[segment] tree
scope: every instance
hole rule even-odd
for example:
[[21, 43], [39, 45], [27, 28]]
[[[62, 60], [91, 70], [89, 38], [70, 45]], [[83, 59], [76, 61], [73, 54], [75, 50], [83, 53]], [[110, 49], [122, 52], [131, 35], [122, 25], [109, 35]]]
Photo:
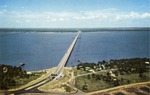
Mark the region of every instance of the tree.
[[143, 72], [139, 73], [139, 77], [142, 78], [143, 77], [143, 73], [141, 73]]
[[91, 79], [91, 75], [89, 73], [87, 76], [88, 79]]
[[65, 87], [66, 91], [67, 92], [71, 92], [71, 87], [67, 86]]
[[80, 68], [78, 64], [77, 66], [77, 70], [80, 70]]
[[93, 72], [92, 77], [93, 78], [95, 78], [95, 74]]
[[83, 90], [88, 90], [88, 86], [86, 82], [85, 83], [82, 87]]
[[119, 74], [118, 70], [113, 73], [117, 76], [119, 75]]
[[21, 78], [22, 76], [23, 78], [27, 77], [26, 71], [23, 70], [19, 67], [7, 65], [2, 65], [4, 64], [0, 65], [0, 89], [8, 89], [10, 85], [11, 86], [15, 86], [16, 84], [15, 78], [17, 77]]
[[118, 86], [120, 84], [118, 79], [114, 79], [113, 82], [114, 82], [114, 86]]

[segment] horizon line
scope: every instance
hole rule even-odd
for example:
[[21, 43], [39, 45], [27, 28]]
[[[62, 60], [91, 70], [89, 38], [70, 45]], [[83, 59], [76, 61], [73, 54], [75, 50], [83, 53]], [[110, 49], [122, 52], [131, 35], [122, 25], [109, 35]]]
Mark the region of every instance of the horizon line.
[[94, 27], [96, 28], [0, 28], [0, 32], [7, 31], [17, 31], [17, 29], [19, 33], [21, 29], [23, 31], [24, 30], [28, 31], [41, 32], [77, 32], [78, 31], [89, 32], [94, 31], [92, 32], [97, 31], [138, 31], [142, 30], [146, 31], [150, 31], [150, 27], [98, 27], [100, 28], [96, 27], [98, 28]]

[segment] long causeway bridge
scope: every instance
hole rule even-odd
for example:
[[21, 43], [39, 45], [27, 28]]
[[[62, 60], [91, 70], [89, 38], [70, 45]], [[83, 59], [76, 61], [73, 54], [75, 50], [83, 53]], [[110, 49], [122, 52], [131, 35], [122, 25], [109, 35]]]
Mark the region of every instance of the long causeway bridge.
[[66, 64], [73, 50], [73, 48], [74, 48], [79, 36], [81, 32], [82, 31], [78, 31], [78, 33], [72, 43], [63, 57], [58, 65], [56, 70], [55, 73], [50, 75], [50, 76], [52, 79], [56, 77], [57, 76], [59, 76], [63, 68]]
[[14, 95], [18, 95], [24, 93], [35, 93], [33, 92], [39, 93], [43, 93], [43, 92], [38, 90], [38, 86], [39, 87], [53, 80], [48, 79], [50, 78], [53, 79], [57, 77], [59, 77], [59, 76], [63, 70], [63, 69], [67, 62], [73, 50], [73, 48], [74, 48], [79, 36], [81, 32], [82, 31], [78, 31], [78, 33], [70, 46], [61, 60], [57, 67], [56, 71], [52, 74], [46, 78], [29, 86], [23, 88], [18, 90], [12, 91], [8, 91], [4, 92], [4, 95], [6, 94], [7, 95], [11, 94]]

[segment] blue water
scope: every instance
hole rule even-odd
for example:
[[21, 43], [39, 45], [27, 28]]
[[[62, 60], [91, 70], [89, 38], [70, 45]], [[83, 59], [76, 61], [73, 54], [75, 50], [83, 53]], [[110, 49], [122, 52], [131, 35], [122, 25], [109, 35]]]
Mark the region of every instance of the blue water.
[[[47, 69], [52, 67], [57, 66], [57, 65], [67, 50], [77, 33], [63, 33], [41, 32], [27, 32], [23, 31], [25, 32], [1, 32], [0, 35], [0, 64], [8, 64], [17, 66], [18, 64], [22, 62], [26, 64], [24, 68], [26, 70], [36, 70]], [[149, 46], [150, 42], [149, 37], [149, 31], [119, 31], [115, 32], [109, 31], [105, 31], [107, 32], [82, 32], [67, 64], [67, 66], [76, 65], [78, 60], [82, 62], [97, 62], [102, 60], [113, 59], [128, 58], [141, 57], [145, 57], [149, 58], [149, 51], [150, 53]]]
[[82, 62], [96, 62], [104, 60], [114, 59], [129, 58], [141, 57], [141, 58], [145, 57], [149, 58], [150, 57], [149, 53], [150, 53], [149, 43], [150, 44], [149, 34], [150, 32], [146, 31], [125, 31], [119, 31], [115, 32], [107, 32], [83, 33], [82, 34], [75, 48], [69, 61], [70, 64], [71, 62], [71, 65], [75, 65], [74, 62], [75, 60], [76, 64], [79, 59]]

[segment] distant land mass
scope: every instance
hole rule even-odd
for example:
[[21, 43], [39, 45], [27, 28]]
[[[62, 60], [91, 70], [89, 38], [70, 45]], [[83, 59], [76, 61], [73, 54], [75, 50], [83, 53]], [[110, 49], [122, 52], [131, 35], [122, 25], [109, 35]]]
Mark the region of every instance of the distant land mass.
[[106, 31], [142, 31], [140, 30], [145, 31], [149, 31], [150, 29], [150, 27], [119, 27], [111, 28], [113, 27], [109, 28], [0, 28], [0, 32], [5, 32], [3, 31], [7, 32], [11, 32], [9, 31], [14, 32], [25, 32], [23, 31], [30, 32], [75, 32], [79, 31], [86, 32], [91, 32]]

